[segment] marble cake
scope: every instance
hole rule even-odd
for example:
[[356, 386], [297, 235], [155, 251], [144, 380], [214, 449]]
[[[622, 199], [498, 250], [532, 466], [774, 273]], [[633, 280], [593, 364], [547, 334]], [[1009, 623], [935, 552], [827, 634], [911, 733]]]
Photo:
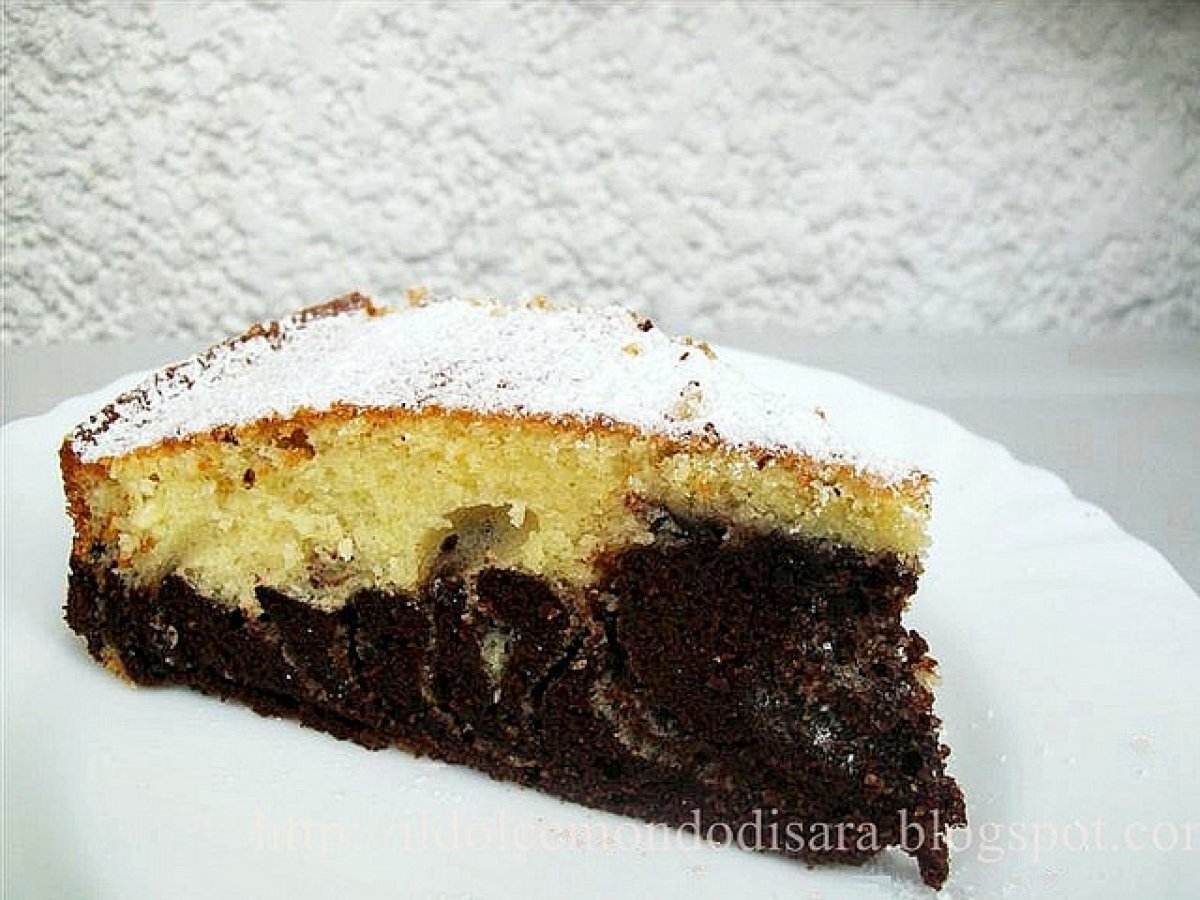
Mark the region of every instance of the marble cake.
[[[883, 847], [904, 844], [928, 884], [940, 887], [949, 872], [944, 830], [965, 822], [964, 798], [948, 773], [933, 704], [934, 663], [901, 616], [918, 583], [929, 512], [928, 476], [854, 451], [838, 442], [820, 410], [783, 401], [751, 385], [703, 343], [671, 337], [631, 312], [430, 299], [414, 291], [391, 309], [354, 294], [251, 331], [153, 376], [78, 427], [61, 446], [62, 472], [74, 527], [66, 619], [94, 656], [121, 677], [140, 684], [183, 684], [374, 747], [394, 746], [465, 765], [587, 805], [669, 824], [772, 822], [797, 839], [780, 849], [810, 861], [862, 862]], [[832, 823], [854, 829], [839, 845], [805, 839]]]

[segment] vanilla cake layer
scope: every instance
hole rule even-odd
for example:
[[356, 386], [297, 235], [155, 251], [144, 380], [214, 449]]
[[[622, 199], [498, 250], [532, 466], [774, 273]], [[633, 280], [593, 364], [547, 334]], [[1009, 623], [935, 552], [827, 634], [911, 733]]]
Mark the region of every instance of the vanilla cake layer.
[[926, 497], [916, 484], [883, 488], [847, 467], [641, 435], [627, 428], [480, 415], [338, 411], [260, 422], [73, 468], [80, 545], [105, 547], [115, 570], [138, 585], [151, 583], [178, 573], [211, 598], [253, 608], [255, 587], [270, 586], [328, 607], [365, 588], [411, 589], [425, 577], [447, 536], [474, 543], [475, 565], [499, 565], [569, 583], [587, 583], [600, 551], [651, 542], [647, 511], [661, 506], [695, 517], [714, 517], [751, 529], [830, 538], [867, 551], [892, 551], [915, 561], [925, 542]]

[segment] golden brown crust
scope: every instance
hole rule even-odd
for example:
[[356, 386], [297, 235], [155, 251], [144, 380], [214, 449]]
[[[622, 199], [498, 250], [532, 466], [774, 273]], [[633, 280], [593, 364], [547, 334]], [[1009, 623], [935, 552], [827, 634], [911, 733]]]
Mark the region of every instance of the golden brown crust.
[[69, 434], [63, 441], [59, 450], [60, 467], [66, 499], [67, 511], [74, 525], [73, 557], [82, 558], [86, 549], [92, 540], [89, 509], [86, 501], [85, 472], [90, 471], [103, 475], [104, 468], [102, 463], [86, 466], [80, 459], [74, 447], [72, 438]]

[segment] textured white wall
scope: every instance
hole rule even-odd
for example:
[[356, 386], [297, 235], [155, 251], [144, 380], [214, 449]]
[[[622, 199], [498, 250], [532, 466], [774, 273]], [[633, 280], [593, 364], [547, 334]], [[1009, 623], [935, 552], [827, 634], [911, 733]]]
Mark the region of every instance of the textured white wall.
[[151, 334], [209, 336], [355, 286], [388, 297], [412, 282], [465, 294], [518, 295], [541, 291], [562, 299], [627, 302], [697, 330], [748, 322], [821, 332], [841, 328], [960, 330], [1200, 328], [1200, 4], [910, 4], [444, 5], [345, 3], [6, 3], [4, 12], [4, 342], [29, 342]]

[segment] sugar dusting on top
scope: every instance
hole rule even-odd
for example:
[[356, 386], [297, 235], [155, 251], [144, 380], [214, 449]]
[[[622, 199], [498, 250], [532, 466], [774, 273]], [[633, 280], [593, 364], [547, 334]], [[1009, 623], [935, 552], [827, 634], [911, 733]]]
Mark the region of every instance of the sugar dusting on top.
[[242, 337], [158, 373], [79, 426], [73, 436], [74, 449], [84, 463], [116, 456], [163, 441], [307, 409], [317, 412], [338, 405], [366, 408], [443, 408], [487, 413], [532, 414], [588, 420], [602, 418], [673, 438], [705, 436], [736, 446], [802, 454], [822, 461], [848, 463], [892, 484], [913, 476], [909, 466], [849, 451], [834, 435], [821, 412], [759, 390], [702, 343], [671, 337], [628, 310], [554, 307], [539, 302], [517, 305], [449, 299], [426, 300], [384, 309], [353, 295], [281, 323], [256, 327]]

